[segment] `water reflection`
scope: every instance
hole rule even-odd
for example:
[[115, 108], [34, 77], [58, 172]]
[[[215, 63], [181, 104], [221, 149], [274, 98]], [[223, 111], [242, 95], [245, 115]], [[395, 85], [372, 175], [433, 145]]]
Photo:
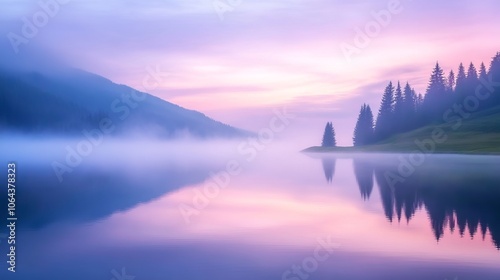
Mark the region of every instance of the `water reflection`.
[[[218, 279], [222, 280], [281, 279], [284, 272], [313, 254], [319, 238], [328, 238], [341, 245], [308, 279], [407, 279], [411, 280], [432, 279], [499, 279], [498, 224], [498, 184], [500, 176], [494, 172], [500, 158], [475, 157], [463, 158], [432, 156], [410, 176], [392, 186], [387, 180], [387, 174], [399, 175], [400, 161], [397, 156], [350, 156], [310, 159], [301, 154], [268, 152], [255, 162], [243, 165], [241, 174], [229, 178], [230, 183], [200, 208], [199, 191], [212, 182], [211, 173], [224, 169], [227, 159], [189, 160], [136, 157], [127, 163], [114, 159], [113, 164], [93, 163], [80, 166], [60, 184], [51, 172], [50, 163], [39, 165], [19, 164], [19, 218], [18, 240], [19, 270], [14, 277], [0, 269], [0, 279], [47, 279], [60, 280], [112, 279], [112, 269], [119, 271], [123, 267], [138, 279]], [[178, 209], [180, 205], [193, 206], [196, 213], [188, 223]], [[325, 175], [335, 187], [325, 187]], [[0, 252], [5, 252], [7, 244], [0, 243]]]
[[[17, 204], [17, 215], [22, 218], [19, 223], [19, 228], [39, 229], [56, 222], [90, 222], [102, 219], [115, 213], [128, 210], [142, 203], [146, 203], [188, 185], [200, 183], [206, 180], [211, 172], [215, 172], [219, 169], [216, 165], [212, 166], [193, 163], [188, 165], [179, 164], [166, 160], [157, 165], [128, 166], [121, 164], [117, 164], [113, 167], [100, 167], [93, 165], [83, 165], [76, 169], [60, 183], [57, 178], [50, 169], [45, 168], [45, 165], [24, 166], [18, 178], [17, 196], [22, 198], [22, 203]], [[0, 199], [7, 201], [7, 193], [3, 190], [0, 194]], [[0, 218], [6, 219], [6, 213], [2, 213]], [[21, 176], [28, 173], [30, 176]]]
[[[363, 200], [369, 200], [374, 184], [373, 177], [375, 177], [380, 195], [384, 213], [388, 221], [392, 223], [396, 220], [399, 224], [403, 218], [408, 224], [419, 210], [426, 211], [435, 237], [438, 242], [447, 230], [453, 233], [457, 227], [460, 234], [463, 238], [467, 229], [471, 239], [479, 235], [484, 240], [488, 232], [496, 248], [500, 250], [500, 190], [499, 186], [500, 175], [497, 169], [498, 163], [495, 158], [476, 160], [470, 158], [458, 157], [452, 160], [440, 156], [428, 157], [423, 165], [413, 168], [408, 163], [403, 156], [384, 156], [383, 158], [366, 156], [361, 157], [355, 155], [352, 159], [354, 172], [361, 196]], [[325, 161], [336, 162], [331, 157], [322, 160], [325, 167]], [[330, 182], [332, 177], [327, 178]]]
[[374, 171], [374, 165], [369, 161], [357, 158], [353, 158], [353, 167], [357, 183], [363, 200], [367, 200], [369, 199], [373, 189], [374, 179], [373, 181]]
[[336, 158], [334, 157], [326, 157], [321, 159], [322, 160], [322, 164], [325, 176], [326, 179], [328, 183], [331, 183], [333, 179], [335, 172]]

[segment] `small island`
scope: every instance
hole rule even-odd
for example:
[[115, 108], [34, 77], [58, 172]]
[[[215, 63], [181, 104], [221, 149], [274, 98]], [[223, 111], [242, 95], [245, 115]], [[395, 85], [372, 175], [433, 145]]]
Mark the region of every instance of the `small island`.
[[408, 82], [403, 87], [399, 81], [396, 86], [390, 81], [385, 89], [376, 121], [369, 105], [362, 105], [354, 131], [353, 147], [340, 147], [336, 145], [334, 128], [332, 122], [327, 123], [323, 137], [322, 145], [308, 148], [302, 151], [308, 153], [364, 153], [368, 152], [393, 153], [411, 153], [418, 152], [427, 154], [434, 153], [461, 154], [500, 154], [500, 52], [493, 57], [488, 70], [483, 62], [478, 70], [471, 62], [466, 72], [464, 65], [460, 63], [457, 76], [452, 69], [446, 78], [442, 67], [437, 63], [433, 69], [425, 95], [417, 94]]

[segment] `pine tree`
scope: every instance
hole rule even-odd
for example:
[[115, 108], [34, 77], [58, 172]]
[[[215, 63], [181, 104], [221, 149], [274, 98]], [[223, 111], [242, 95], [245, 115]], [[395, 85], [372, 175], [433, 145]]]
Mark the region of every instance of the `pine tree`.
[[439, 63], [436, 63], [436, 65], [432, 72], [426, 94], [432, 96], [437, 96], [442, 95], [445, 91], [445, 84], [444, 73], [442, 69], [439, 65]]
[[[491, 64], [490, 62], [489, 73], [487, 74], [493, 74], [493, 78], [499, 78], [499, 77], [495, 75], [500, 75], [500, 52], [496, 52], [498, 53], [492, 58]], [[498, 82], [500, 81], [500, 79], [493, 79], [493, 81]]]
[[429, 81], [429, 85], [427, 87], [425, 98], [430, 100], [433, 101], [437, 100], [445, 91], [446, 88], [444, 80], [444, 75], [443, 70], [439, 65], [439, 63], [436, 63], [436, 65], [432, 71], [431, 77]]
[[446, 93], [445, 102], [444, 101], [445, 106], [449, 106], [454, 103], [456, 96], [455, 98], [455, 93], [456, 81], [455, 74], [453, 70], [450, 70], [449, 74], [446, 80], [446, 90], [445, 88]]
[[364, 141], [362, 133], [363, 133], [362, 127], [365, 115], [365, 107], [366, 105], [365, 104], [361, 107], [355, 127], [354, 131], [353, 140], [353, 145], [356, 146], [360, 146], [364, 145]]
[[421, 127], [422, 126], [426, 125], [427, 122], [423, 104], [424, 104], [424, 98], [422, 94], [421, 93], [417, 94], [416, 93], [414, 89], [412, 89], [413, 94], [415, 97], [415, 115], [413, 123], [413, 128]]
[[399, 80], [395, 91], [394, 104], [394, 114], [393, 114], [395, 125], [394, 129], [396, 133], [401, 132], [404, 126], [404, 99], [402, 90]]
[[331, 128], [332, 132], [332, 143], [333, 147], [336, 147], [337, 145], [336, 139], [336, 135], [335, 130], [332, 123], [330, 123]]
[[332, 147], [336, 146], [336, 142], [334, 129], [332, 124], [331, 122], [327, 122], [323, 136], [322, 145], [322, 147]]
[[479, 75], [479, 79], [482, 79], [487, 80], [488, 71], [487, 73], [487, 71], [484, 63], [481, 63]]
[[424, 98], [422, 94], [420, 93], [417, 95], [416, 94], [414, 90], [413, 89], [413, 93], [418, 97], [416, 98], [415, 107], [417, 112], [421, 112], [422, 111], [423, 101], [424, 103]]
[[373, 143], [373, 115], [371, 109], [369, 105], [364, 104], [361, 108], [355, 128], [353, 140], [354, 146], [361, 146]]
[[404, 111], [409, 112], [413, 112], [415, 111], [416, 99], [415, 93], [408, 82], [407, 82], [404, 89]]
[[462, 98], [466, 98], [467, 96], [471, 96], [475, 94], [475, 91], [478, 85], [479, 85], [479, 81], [477, 71], [473, 63], [470, 63], [465, 81], [464, 91], [463, 91], [461, 96]]
[[363, 129], [364, 129], [365, 133], [365, 143], [368, 144], [372, 144], [374, 141], [374, 119], [372, 111], [370, 106], [366, 105]]
[[460, 63], [458, 71], [458, 74], [456, 80], [456, 86], [457, 88], [463, 86], [464, 86], [466, 79], [465, 69], [462, 63]]
[[498, 52], [492, 59], [489, 69], [488, 76], [486, 80], [491, 82], [493, 85], [494, 91], [492, 94], [492, 102], [487, 102], [489, 103], [493, 105], [491, 106], [500, 105], [500, 85], [499, 87], [500, 79], [500, 52]]
[[436, 65], [431, 75], [429, 82], [424, 100], [423, 111], [425, 115], [425, 119], [427, 123], [434, 121], [438, 119], [442, 113], [443, 109], [447, 102], [445, 81], [444, 74], [442, 69], [437, 62]]
[[415, 127], [416, 123], [416, 107], [417, 97], [415, 94], [415, 92], [411, 87], [408, 82], [407, 82], [404, 89], [403, 98], [404, 99], [403, 106], [403, 118], [402, 118], [405, 122], [405, 124], [401, 131], [407, 131]]
[[473, 65], [475, 64], [471, 62], [469, 66], [469, 69], [467, 71], [467, 79], [476, 80], [477, 80], [477, 73], [476, 66]]
[[391, 136], [392, 132], [393, 124], [392, 119], [394, 108], [393, 109], [394, 99], [394, 88], [391, 81], [386, 88], [383, 96], [378, 114], [375, 129], [375, 140], [379, 141]]
[[455, 93], [455, 101], [460, 103], [466, 94], [467, 88], [467, 77], [465, 71], [465, 69], [462, 63], [460, 63], [456, 80]]
[[454, 89], [455, 89], [455, 85], [456, 81], [455, 80], [455, 75], [453, 71], [454, 70], [451, 70], [448, 76], [447, 80], [447, 84], [446, 86], [447, 90], [450, 94], [453, 93]]
[[[488, 80], [488, 73], [486, 69], [485, 64], [482, 62], [480, 66], [478, 78], [476, 82], [476, 89], [475, 89], [473, 94], [476, 95], [476, 91], [480, 85], [482, 83], [483, 83]], [[481, 110], [494, 106], [494, 102], [491, 102], [491, 99], [490, 102], [481, 102], [479, 108], [479, 110]], [[485, 90], [482, 86], [479, 89], [480, 91]]]
[[477, 82], [478, 78], [478, 76], [477, 71], [473, 63], [471, 63], [469, 67], [467, 72], [467, 76], [466, 80], [470, 82]]
[[400, 117], [404, 107], [404, 99], [402, 90], [399, 80], [395, 91], [394, 102], [394, 109], [395, 117]]

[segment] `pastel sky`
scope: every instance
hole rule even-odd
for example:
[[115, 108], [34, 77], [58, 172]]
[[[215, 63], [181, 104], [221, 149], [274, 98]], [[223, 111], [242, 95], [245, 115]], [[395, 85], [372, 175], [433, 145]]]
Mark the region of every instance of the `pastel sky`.
[[[491, 58], [500, 48], [498, 12], [500, 4], [497, 0], [470, 1], [462, 0], [447, 1], [425, 0], [360, 0], [356, 1], [324, 0], [109, 0], [72, 0], [60, 5], [58, 10], [27, 44], [18, 46], [20, 52], [30, 48], [46, 49], [77, 67], [102, 75], [114, 81], [143, 90], [142, 81], [149, 68], [158, 68], [169, 74], [155, 90], [149, 91], [154, 95], [187, 108], [198, 110], [214, 118], [232, 125], [256, 131], [266, 126], [274, 109], [286, 107], [297, 116], [297, 122], [284, 133], [283, 137], [291, 136], [301, 131], [307, 131], [302, 143], [318, 144], [326, 121], [332, 121], [337, 131], [338, 142], [342, 145], [351, 145], [352, 131], [360, 107], [364, 101], [377, 111], [382, 92], [388, 81], [409, 81], [418, 92], [424, 93], [430, 71], [438, 59], [445, 70], [456, 69], [460, 62], [478, 64], [483, 61], [488, 65]], [[38, 1], [18, 0], [3, 0], [0, 4], [0, 30], [8, 43], [8, 33], [22, 34], [23, 16], [32, 21], [37, 12], [43, 11]], [[370, 40], [348, 59], [340, 47], [344, 44], [355, 46], [356, 28], [364, 30], [381, 10], [388, 10], [388, 6], [395, 7], [388, 21], [373, 27]], [[224, 12], [222, 21], [214, 5], [223, 8], [231, 4], [237, 4]], [[4, 55], [17, 55], [13, 52]]]

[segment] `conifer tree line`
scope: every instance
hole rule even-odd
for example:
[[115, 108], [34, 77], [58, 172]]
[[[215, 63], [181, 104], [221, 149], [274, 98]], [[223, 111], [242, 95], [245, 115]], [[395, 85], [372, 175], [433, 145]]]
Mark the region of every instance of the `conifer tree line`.
[[500, 105], [500, 52], [493, 57], [488, 69], [482, 62], [478, 70], [471, 62], [466, 71], [463, 63], [459, 65], [457, 75], [452, 69], [446, 77], [439, 63], [436, 64], [431, 74], [425, 96], [417, 94], [408, 82], [403, 87], [399, 82], [395, 85], [390, 81], [385, 89], [376, 120], [375, 122], [370, 105], [364, 104], [361, 108], [354, 131], [353, 141], [355, 146], [359, 146], [371, 144], [387, 139], [392, 136], [434, 123], [443, 123], [449, 121], [446, 114], [451, 109], [454, 114], [460, 111], [468, 113], [476, 112]]

